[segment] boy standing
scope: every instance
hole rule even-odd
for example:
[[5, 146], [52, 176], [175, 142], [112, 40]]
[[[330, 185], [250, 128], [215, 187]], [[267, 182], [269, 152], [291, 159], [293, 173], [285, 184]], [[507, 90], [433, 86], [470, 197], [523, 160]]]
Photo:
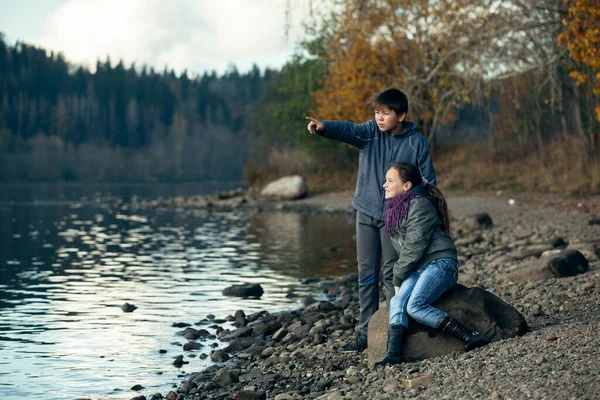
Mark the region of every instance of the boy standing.
[[357, 185], [351, 206], [357, 211], [356, 222], [356, 240], [359, 275], [360, 328], [358, 336], [343, 347], [343, 351], [361, 351], [367, 348], [367, 329], [369, 320], [378, 308], [379, 302], [379, 277], [383, 260], [383, 276], [388, 302], [394, 296], [393, 275], [393, 267], [398, 257], [389, 238], [385, 235], [384, 214], [384, 191], [382, 187], [387, 169], [394, 162], [410, 163], [418, 166], [423, 177], [432, 184], [436, 183], [435, 173], [427, 141], [418, 131], [414, 123], [406, 120], [408, 109], [408, 101], [406, 95], [398, 89], [389, 89], [379, 94], [373, 103], [375, 119], [359, 124], [337, 121], [321, 121], [307, 116], [309, 132], [333, 140], [344, 142], [360, 149]]

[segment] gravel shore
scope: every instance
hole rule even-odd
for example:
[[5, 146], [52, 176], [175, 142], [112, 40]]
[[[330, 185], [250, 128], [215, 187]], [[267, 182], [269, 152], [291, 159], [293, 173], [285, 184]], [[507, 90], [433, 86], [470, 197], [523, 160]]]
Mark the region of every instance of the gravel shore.
[[[240, 311], [233, 321], [214, 323], [213, 315], [180, 332], [192, 343], [203, 342], [202, 324], [217, 330], [221, 341], [228, 342], [226, 350], [214, 351], [211, 358], [216, 362], [205, 370], [187, 374], [178, 388], [167, 394], [149, 395], [148, 399], [249, 399], [272, 398], [279, 400], [312, 398], [327, 399], [387, 399], [404, 398], [439, 399], [599, 399], [600, 395], [600, 225], [597, 215], [587, 212], [596, 209], [580, 202], [548, 206], [538, 201], [511, 200], [508, 196], [447, 196], [454, 222], [454, 235], [459, 251], [460, 282], [466, 286], [480, 286], [494, 293], [522, 313], [529, 326], [529, 332], [523, 336], [496, 342], [470, 353], [457, 353], [422, 361], [376, 369], [368, 368], [366, 353], [340, 353], [339, 348], [353, 336], [358, 314], [356, 274], [317, 282], [326, 293], [328, 301], [305, 300], [306, 308], [281, 313], [245, 315]], [[544, 251], [565, 248], [579, 250], [589, 261], [589, 271], [576, 276], [539, 281], [511, 280], [515, 273], [536, 262]], [[296, 211], [351, 213], [351, 194], [318, 196], [293, 203], [280, 203], [274, 208]], [[475, 228], [468, 217], [485, 211], [493, 220], [493, 227], [486, 229]], [[405, 380], [417, 377], [411, 389]]]

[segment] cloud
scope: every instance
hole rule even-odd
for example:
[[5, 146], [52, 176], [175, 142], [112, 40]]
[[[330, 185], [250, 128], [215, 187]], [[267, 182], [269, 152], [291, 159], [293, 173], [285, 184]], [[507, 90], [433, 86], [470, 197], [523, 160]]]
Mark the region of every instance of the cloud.
[[[32, 42], [49, 50], [62, 51], [70, 61], [84, 64], [93, 69], [97, 59], [105, 59], [108, 54], [113, 62], [122, 59], [128, 65], [134, 62], [138, 65], [146, 64], [160, 70], [166, 66], [180, 72], [186, 69], [194, 74], [214, 69], [222, 74], [232, 62], [241, 71], [246, 71], [256, 62], [262, 69], [266, 66], [279, 67], [288, 59], [294, 48], [294, 43], [301, 31], [299, 24], [293, 26], [288, 40], [285, 35], [285, 21], [286, 1], [282, 0], [118, 0], [67, 0], [51, 13], [44, 21], [41, 36]], [[292, 5], [292, 12], [297, 15], [296, 21], [301, 20], [302, 4]]]

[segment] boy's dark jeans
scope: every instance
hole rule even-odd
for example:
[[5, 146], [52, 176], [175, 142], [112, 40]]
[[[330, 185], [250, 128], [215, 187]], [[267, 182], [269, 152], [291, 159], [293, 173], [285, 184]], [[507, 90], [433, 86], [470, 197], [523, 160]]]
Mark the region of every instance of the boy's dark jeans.
[[384, 222], [357, 211], [356, 220], [356, 239], [359, 282], [360, 322], [361, 335], [366, 335], [369, 319], [378, 310], [379, 302], [379, 279], [381, 270], [383, 267], [383, 278], [386, 289], [386, 300], [388, 304], [394, 295], [393, 276], [393, 267], [398, 257], [396, 252], [390, 240], [386, 235]]

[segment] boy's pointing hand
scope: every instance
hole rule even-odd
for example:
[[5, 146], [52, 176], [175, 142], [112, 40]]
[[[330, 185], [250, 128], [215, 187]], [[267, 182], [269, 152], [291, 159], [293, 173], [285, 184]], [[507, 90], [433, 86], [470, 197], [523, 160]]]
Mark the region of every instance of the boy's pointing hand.
[[306, 118], [309, 122], [308, 126], [308, 130], [311, 134], [315, 134], [318, 131], [322, 131], [326, 128], [325, 127], [324, 123], [314, 118], [310, 117], [306, 117]]

